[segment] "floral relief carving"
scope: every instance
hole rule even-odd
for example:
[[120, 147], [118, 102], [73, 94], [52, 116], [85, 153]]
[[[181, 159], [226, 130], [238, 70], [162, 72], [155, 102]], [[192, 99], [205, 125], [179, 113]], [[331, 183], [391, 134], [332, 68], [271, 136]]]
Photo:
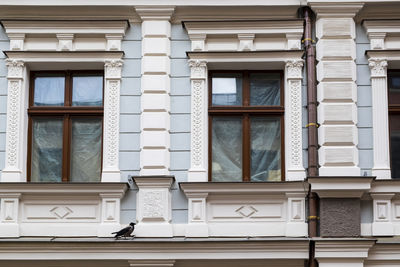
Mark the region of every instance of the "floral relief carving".
[[367, 61], [369, 61], [369, 67], [371, 71], [371, 77], [386, 77], [386, 73], [388, 64], [386, 59], [375, 58], [371, 58]]
[[291, 160], [292, 165], [298, 167], [302, 168], [301, 155], [302, 151], [301, 134], [302, 129], [301, 124], [302, 119], [301, 114], [301, 80], [295, 80], [293, 81], [289, 81], [290, 99], [290, 104], [291, 110], [290, 110], [291, 144]]
[[113, 167], [117, 166], [118, 160], [118, 155], [119, 121], [119, 94], [120, 80], [112, 80], [108, 81], [108, 85], [107, 89], [108, 91], [108, 96], [106, 101], [106, 109], [105, 116], [107, 116], [105, 120], [105, 149], [106, 167]]
[[7, 125], [7, 167], [17, 167], [18, 150], [19, 140], [19, 133], [20, 123], [19, 119], [20, 115], [21, 89], [21, 80], [10, 80], [8, 87], [8, 112], [7, 116], [8, 120]]
[[164, 200], [163, 202], [164, 196], [163, 191], [159, 190], [151, 190], [153, 191], [144, 192], [143, 203], [143, 218], [163, 218], [164, 216]]
[[304, 64], [304, 60], [301, 60], [297, 59], [295, 60], [290, 60], [286, 61], [287, 74], [287, 78], [290, 79], [296, 78], [301, 79], [302, 77], [302, 69]]
[[192, 124], [193, 128], [192, 137], [192, 167], [197, 168], [202, 167], [203, 157], [203, 152], [202, 154], [203, 146], [203, 130], [204, 126], [203, 115], [203, 101], [204, 81], [202, 80], [194, 80], [192, 86], [192, 95], [193, 99], [192, 104], [193, 105], [192, 110]]

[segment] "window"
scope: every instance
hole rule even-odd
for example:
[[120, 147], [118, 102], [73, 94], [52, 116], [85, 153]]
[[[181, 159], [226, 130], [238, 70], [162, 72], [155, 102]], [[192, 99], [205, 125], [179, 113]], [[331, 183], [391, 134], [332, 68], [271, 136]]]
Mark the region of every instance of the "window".
[[283, 180], [283, 133], [284, 102], [283, 95], [283, 73], [279, 71], [211, 71], [209, 75], [209, 152], [209, 180], [219, 182], [258, 181], [279, 181]]
[[53, 72], [31, 72], [29, 107], [28, 111], [29, 119], [28, 162], [28, 180], [32, 182], [93, 182], [100, 181], [101, 169], [102, 139], [103, 105], [103, 71], [65, 71]]
[[390, 143], [391, 172], [393, 178], [400, 178], [400, 71], [388, 71], [388, 93], [389, 121]]

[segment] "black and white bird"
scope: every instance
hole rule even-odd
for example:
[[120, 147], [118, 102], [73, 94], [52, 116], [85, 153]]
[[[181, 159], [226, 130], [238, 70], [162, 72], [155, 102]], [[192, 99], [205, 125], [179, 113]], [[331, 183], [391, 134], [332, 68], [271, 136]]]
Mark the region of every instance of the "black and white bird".
[[117, 232], [113, 232], [112, 234], [115, 234], [115, 238], [117, 239], [122, 236], [123, 237], [126, 239], [126, 237], [131, 237], [132, 232], [134, 231], [134, 227], [136, 224], [132, 222], [129, 224], [130, 225], [126, 227]]

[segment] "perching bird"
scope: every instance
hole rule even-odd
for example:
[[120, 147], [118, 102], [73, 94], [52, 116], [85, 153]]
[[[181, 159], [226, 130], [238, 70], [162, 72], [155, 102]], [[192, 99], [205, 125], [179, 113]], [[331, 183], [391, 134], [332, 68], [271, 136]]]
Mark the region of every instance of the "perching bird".
[[134, 230], [135, 223], [131, 222], [128, 227], [126, 227], [117, 232], [113, 232], [112, 234], [115, 234], [115, 238], [117, 239], [122, 236], [126, 238], [127, 237], [131, 237], [131, 235]]

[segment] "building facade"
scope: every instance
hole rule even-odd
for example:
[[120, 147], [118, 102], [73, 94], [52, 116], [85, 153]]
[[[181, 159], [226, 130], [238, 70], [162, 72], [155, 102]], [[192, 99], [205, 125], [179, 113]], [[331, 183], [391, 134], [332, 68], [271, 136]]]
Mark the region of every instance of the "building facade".
[[[92, 0], [48, 1], [0, 0], [0, 266], [177, 266], [291, 266], [351, 267], [400, 266], [400, 171], [400, 25], [400, 0], [338, 0], [222, 1]], [[115, 239], [113, 233], [135, 221], [134, 238]]]

